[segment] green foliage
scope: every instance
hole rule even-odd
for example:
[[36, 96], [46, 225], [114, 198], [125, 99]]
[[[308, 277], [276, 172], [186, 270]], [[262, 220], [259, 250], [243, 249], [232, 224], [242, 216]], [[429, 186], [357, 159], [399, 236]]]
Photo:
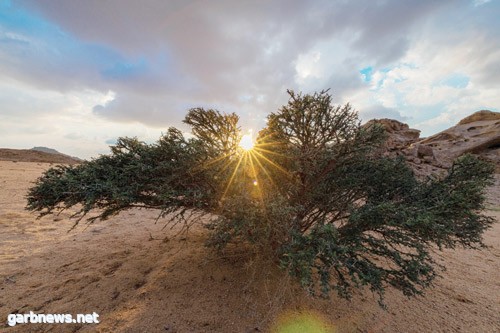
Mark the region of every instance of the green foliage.
[[237, 146], [241, 138], [237, 115], [199, 108], [190, 110], [184, 122], [192, 127], [193, 138], [187, 139], [178, 129], [171, 128], [155, 144], [149, 145], [132, 138], [122, 138], [111, 149], [111, 154], [74, 166], [60, 166], [46, 171], [28, 194], [28, 209], [38, 211], [41, 216], [81, 204], [76, 217], [80, 219], [94, 209], [102, 219], [133, 207], [160, 209], [159, 217], [172, 213], [175, 219], [183, 218], [187, 211], [211, 215], [209, 245], [220, 249], [231, 243], [249, 243], [257, 252], [267, 256], [285, 269], [312, 293], [326, 295], [333, 289], [343, 297], [350, 297], [354, 288], [366, 285], [382, 299], [386, 286], [393, 286], [409, 296], [419, 294], [433, 282], [438, 266], [429, 254], [433, 248], [473, 247], [480, 247], [482, 234], [494, 220], [480, 213], [484, 208], [484, 188], [491, 183], [492, 166], [469, 155], [459, 158], [444, 178], [418, 181], [404, 160], [383, 157], [379, 149], [385, 139], [384, 130], [378, 126], [362, 127], [350, 105], [334, 106], [330, 96], [325, 90], [308, 96], [289, 91], [290, 99], [287, 105], [269, 115], [267, 127], [260, 131], [255, 148], [247, 152]]
[[47, 214], [81, 204], [79, 212], [75, 215], [80, 218], [92, 210], [98, 209], [100, 213], [91, 220], [99, 218], [105, 219], [125, 209], [134, 207], [155, 208], [161, 209], [161, 216], [185, 208], [204, 209], [203, 205], [213, 200], [211, 183], [203, 179], [204, 174], [193, 175], [192, 166], [198, 164], [205, 156], [204, 148], [197, 142], [185, 139], [180, 131], [172, 128], [154, 145], [148, 145], [133, 138], [121, 138], [116, 145], [111, 148], [112, 154], [88, 161], [76, 166], [58, 166], [45, 172], [28, 194], [28, 209], [40, 211], [41, 215]]

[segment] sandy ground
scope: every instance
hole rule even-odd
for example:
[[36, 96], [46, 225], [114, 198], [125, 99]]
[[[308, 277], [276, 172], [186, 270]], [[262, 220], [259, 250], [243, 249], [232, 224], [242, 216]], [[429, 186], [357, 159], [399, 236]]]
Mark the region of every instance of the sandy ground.
[[[0, 331], [11, 332], [266, 332], [287, 320], [321, 321], [335, 332], [500, 332], [500, 223], [495, 224], [485, 235], [485, 243], [490, 247], [481, 251], [461, 249], [437, 253], [435, 257], [448, 268], [424, 297], [408, 299], [396, 291], [388, 290], [386, 299], [388, 311], [381, 310], [370, 292], [359, 291], [350, 302], [333, 296], [330, 300], [311, 299], [281, 272], [270, 267], [264, 269], [244, 257], [245, 249], [230, 249], [224, 257], [216, 256], [204, 247], [205, 231], [201, 228], [193, 230], [188, 237], [171, 237], [175, 230], [164, 229], [161, 221], [155, 225], [156, 212], [143, 210], [131, 210], [109, 220], [89, 225], [82, 224], [72, 231], [67, 232], [74, 223], [68, 219], [70, 212], [37, 220], [35, 215], [24, 210], [26, 189], [50, 164], [0, 161]], [[40, 313], [99, 313], [100, 324], [27, 324], [10, 327], [6, 324], [8, 313], [29, 313], [30, 310]], [[499, 184], [491, 191], [490, 214], [500, 219]]]

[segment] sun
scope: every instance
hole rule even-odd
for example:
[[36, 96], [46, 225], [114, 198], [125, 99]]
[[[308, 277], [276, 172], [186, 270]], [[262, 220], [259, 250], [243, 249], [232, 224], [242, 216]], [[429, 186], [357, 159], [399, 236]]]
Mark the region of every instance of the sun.
[[252, 137], [252, 133], [250, 130], [249, 133], [242, 136], [242, 138], [239, 144], [240, 147], [245, 151], [250, 151], [254, 146], [254, 142]]

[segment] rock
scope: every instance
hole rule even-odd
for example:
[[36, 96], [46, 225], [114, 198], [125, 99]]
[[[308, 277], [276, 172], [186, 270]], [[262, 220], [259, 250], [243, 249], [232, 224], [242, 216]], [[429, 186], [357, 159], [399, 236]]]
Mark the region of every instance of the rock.
[[434, 157], [432, 156], [424, 156], [423, 159], [424, 159], [424, 163], [428, 163], [429, 164], [433, 162], [434, 161]]
[[417, 157], [422, 158], [427, 157], [431, 157], [433, 160], [434, 158], [434, 152], [432, 148], [430, 146], [422, 144], [418, 144], [417, 143], [416, 148]]
[[459, 124], [437, 134], [423, 140], [418, 143], [434, 147], [435, 158], [443, 163], [448, 164], [458, 157], [467, 153], [471, 153], [476, 154], [496, 163], [500, 163], [500, 113], [488, 111], [481, 111], [463, 119]]
[[479, 121], [483, 121], [500, 120], [500, 113], [498, 112], [494, 112], [487, 110], [480, 110], [482, 111], [478, 111], [467, 117], [462, 119], [458, 124], [459, 125], [463, 125]]
[[402, 155], [419, 178], [425, 178], [431, 174], [443, 175], [457, 157], [470, 153], [477, 155], [496, 164], [496, 169], [500, 174], [500, 113], [482, 110], [463, 119], [455, 126], [427, 138], [420, 139], [420, 130], [411, 129], [408, 125], [392, 119], [375, 119], [368, 122], [363, 126], [381, 125], [386, 131], [388, 138], [381, 152], [382, 155], [394, 157]]
[[418, 140], [420, 135], [420, 131], [415, 129], [410, 129], [408, 125], [404, 123], [400, 122], [396, 120], [384, 118], [385, 119], [375, 119], [371, 120], [364, 125], [367, 127], [376, 124], [380, 125], [384, 128], [388, 135], [386, 145], [389, 150], [400, 150], [406, 147], [410, 144]]

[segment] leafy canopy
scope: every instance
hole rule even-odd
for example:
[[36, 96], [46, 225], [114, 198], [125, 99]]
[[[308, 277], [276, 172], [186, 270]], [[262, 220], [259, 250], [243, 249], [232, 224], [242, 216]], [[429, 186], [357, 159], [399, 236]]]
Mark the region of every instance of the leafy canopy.
[[409, 296], [420, 294], [434, 279], [438, 266], [429, 253], [435, 247], [480, 247], [482, 234], [492, 223], [491, 218], [481, 214], [484, 202], [483, 190], [491, 182], [492, 166], [469, 155], [458, 159], [444, 178], [418, 181], [403, 159], [384, 158], [380, 148], [385, 139], [384, 129], [376, 125], [362, 126], [350, 105], [334, 106], [327, 91], [304, 95], [289, 91], [289, 103], [268, 116], [267, 127], [261, 130], [252, 149], [246, 150], [239, 146], [241, 135], [237, 115], [199, 108], [189, 110], [184, 122], [192, 127], [193, 138], [187, 138], [177, 129], [171, 128], [154, 144], [149, 145], [132, 138], [120, 138], [109, 154], [75, 166], [58, 166], [45, 172], [29, 191], [27, 208], [39, 212], [41, 216], [78, 205], [77, 222], [91, 210], [99, 213], [90, 220], [107, 218], [131, 207], [155, 208], [160, 210], [159, 217], [173, 216], [174, 221], [181, 221], [187, 213], [209, 214], [212, 218], [207, 226], [211, 230], [209, 244], [220, 249], [231, 243], [248, 244], [280, 265], [312, 293], [328, 294], [332, 289], [345, 298], [350, 297], [354, 288], [366, 285], [382, 299], [385, 288], [389, 285]]

